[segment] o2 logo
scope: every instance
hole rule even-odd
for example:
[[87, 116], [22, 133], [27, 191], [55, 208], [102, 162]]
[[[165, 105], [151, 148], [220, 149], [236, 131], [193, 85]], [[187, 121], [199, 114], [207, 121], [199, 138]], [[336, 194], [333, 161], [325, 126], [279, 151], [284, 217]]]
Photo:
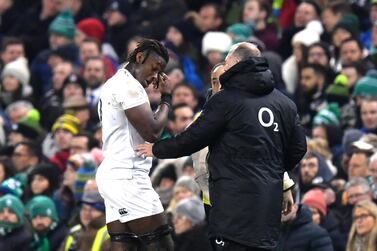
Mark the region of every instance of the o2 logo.
[[[258, 119], [260, 124], [264, 127], [271, 127], [272, 125], [274, 126], [274, 130], [275, 132], [279, 132], [279, 127], [277, 122], [274, 122], [274, 117], [273, 113], [270, 108], [265, 107], [263, 107], [259, 109], [258, 114]], [[263, 118], [263, 113], [265, 113], [265, 111], [268, 115], [268, 121], [264, 121]]]

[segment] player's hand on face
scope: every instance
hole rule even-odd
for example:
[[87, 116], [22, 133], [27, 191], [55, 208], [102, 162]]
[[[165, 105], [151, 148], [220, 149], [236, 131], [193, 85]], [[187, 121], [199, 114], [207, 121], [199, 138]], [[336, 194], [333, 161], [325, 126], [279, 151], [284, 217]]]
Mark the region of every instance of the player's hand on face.
[[135, 151], [137, 155], [143, 158], [150, 157], [154, 157], [152, 150], [153, 144], [147, 143], [143, 143], [145, 144], [141, 144], [137, 146], [136, 145]]
[[161, 94], [171, 94], [172, 89], [172, 85], [170, 81], [168, 76], [164, 73], [163, 72], [159, 74], [158, 75], [158, 88]]

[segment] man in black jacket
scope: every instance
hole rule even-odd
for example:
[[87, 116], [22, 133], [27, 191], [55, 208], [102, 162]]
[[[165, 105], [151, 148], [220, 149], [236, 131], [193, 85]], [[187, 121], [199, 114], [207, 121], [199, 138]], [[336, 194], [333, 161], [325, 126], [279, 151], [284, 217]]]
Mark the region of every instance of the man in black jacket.
[[159, 158], [175, 158], [191, 154], [209, 145], [208, 165], [210, 174], [209, 183], [209, 189], [212, 207], [209, 219], [209, 233], [214, 250], [271, 250], [275, 248], [279, 233], [282, 204], [282, 184], [284, 171], [293, 169], [306, 152], [306, 143], [303, 129], [300, 125], [295, 104], [274, 88], [274, 81], [266, 60], [260, 56], [260, 51], [251, 43], [241, 43], [233, 46], [228, 54], [224, 67], [226, 71], [220, 78], [223, 90], [214, 95], [206, 104], [202, 113], [197, 120], [182, 133], [173, 138], [156, 143], [139, 145], [136, 150], [140, 156], [155, 156]]

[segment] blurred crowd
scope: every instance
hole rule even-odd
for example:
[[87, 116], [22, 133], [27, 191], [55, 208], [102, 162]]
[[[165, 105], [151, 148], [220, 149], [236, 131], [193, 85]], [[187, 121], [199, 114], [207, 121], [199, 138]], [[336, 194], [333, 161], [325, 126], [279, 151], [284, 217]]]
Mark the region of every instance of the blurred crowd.
[[[103, 158], [101, 147], [101, 130], [97, 110], [98, 101], [102, 86], [127, 61], [127, 57], [144, 37], [158, 39], [168, 48], [170, 59], [165, 71], [174, 87], [172, 94], [172, 107], [168, 124], [161, 138], [167, 138], [182, 132], [194, 119], [218, 83], [218, 77], [213, 76], [212, 68], [223, 61], [226, 54], [233, 44], [244, 41], [256, 44], [269, 63], [277, 88], [296, 103], [301, 122], [307, 133], [308, 151], [294, 172], [290, 173], [296, 184], [293, 190], [295, 204], [291, 213], [282, 217], [282, 231], [277, 250], [319, 250], [352, 251], [377, 250], [377, 70], [377, 0], [173, 0], [0, 0], [0, 250], [39, 250], [109, 250], [109, 237], [105, 223], [105, 207], [94, 180], [96, 171]], [[195, 180], [209, 174], [195, 174], [193, 157], [189, 156], [177, 159], [155, 160], [150, 173], [152, 183], [159, 195], [174, 231], [175, 250], [210, 250], [202, 192]], [[156, 109], [160, 101], [160, 93], [151, 86], [146, 89], [152, 109]]]

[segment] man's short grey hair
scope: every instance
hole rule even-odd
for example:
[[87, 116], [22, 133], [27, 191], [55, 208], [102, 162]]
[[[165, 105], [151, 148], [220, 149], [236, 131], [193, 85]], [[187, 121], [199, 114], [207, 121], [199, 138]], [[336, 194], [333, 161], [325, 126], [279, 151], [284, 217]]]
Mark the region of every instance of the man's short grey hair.
[[365, 178], [359, 177], [355, 177], [348, 181], [345, 187], [346, 192], [347, 191], [352, 187], [360, 186], [362, 187], [364, 192], [366, 193], [371, 191], [371, 188], [368, 182]]
[[6, 109], [6, 114], [10, 115], [9, 114], [9, 113], [15, 110], [22, 108], [26, 109], [28, 111], [32, 110], [34, 108], [32, 104], [30, 102], [22, 100], [11, 103]]
[[232, 46], [230, 50], [230, 53], [240, 61], [243, 61], [251, 57], [259, 57], [261, 56], [261, 52], [260, 51], [255, 44], [254, 44], [247, 42], [240, 42], [242, 43], [238, 43]]

